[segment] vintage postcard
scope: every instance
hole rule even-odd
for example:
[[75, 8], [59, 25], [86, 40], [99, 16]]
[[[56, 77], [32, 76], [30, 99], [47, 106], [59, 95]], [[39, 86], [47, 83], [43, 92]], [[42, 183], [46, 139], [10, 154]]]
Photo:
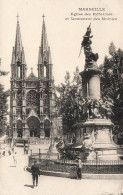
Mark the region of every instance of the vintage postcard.
[[123, 0], [61, 0], [0, 0], [0, 79], [0, 195], [36, 195], [40, 194], [45, 195], [123, 195], [123, 37]]

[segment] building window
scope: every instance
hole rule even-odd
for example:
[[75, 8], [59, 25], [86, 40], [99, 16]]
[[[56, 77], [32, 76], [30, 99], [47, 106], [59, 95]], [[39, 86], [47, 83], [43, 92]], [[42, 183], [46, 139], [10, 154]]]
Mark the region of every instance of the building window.
[[34, 106], [38, 106], [39, 104], [39, 95], [36, 91], [32, 90], [28, 92], [26, 100], [27, 102], [27, 106], [32, 106], [30, 107]]
[[21, 89], [18, 89], [17, 92], [17, 103], [16, 101], [17, 105], [18, 106], [22, 106], [22, 93]]
[[46, 66], [44, 66], [44, 77], [46, 77]]
[[22, 113], [22, 112], [21, 108], [17, 108], [16, 110], [16, 114], [19, 115], [23, 114]]
[[42, 98], [42, 90], [40, 93], [40, 97]]

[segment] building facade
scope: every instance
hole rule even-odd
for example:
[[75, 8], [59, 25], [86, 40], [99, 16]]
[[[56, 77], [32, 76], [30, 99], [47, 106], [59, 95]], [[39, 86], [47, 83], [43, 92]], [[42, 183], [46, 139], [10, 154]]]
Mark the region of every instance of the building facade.
[[26, 75], [27, 71], [27, 65], [25, 59], [24, 46], [23, 48], [22, 42], [19, 22], [17, 19], [16, 36], [15, 41], [15, 45], [13, 48], [11, 66], [11, 81], [10, 79], [11, 84], [10, 107], [10, 123], [12, 135], [14, 137], [47, 137], [49, 138], [57, 135], [57, 115], [55, 103], [55, 92], [54, 81], [52, 73], [52, 69], [53, 65], [51, 59], [51, 53], [50, 48], [48, 44], [47, 37], [45, 22], [43, 17], [42, 31], [41, 40], [41, 44], [39, 48], [38, 65], [38, 78], [34, 74], [32, 69], [29, 76]]

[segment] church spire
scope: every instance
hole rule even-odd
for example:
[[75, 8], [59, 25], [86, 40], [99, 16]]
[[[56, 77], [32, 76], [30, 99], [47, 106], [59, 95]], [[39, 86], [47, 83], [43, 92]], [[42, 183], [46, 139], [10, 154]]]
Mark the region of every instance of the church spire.
[[45, 17], [43, 14], [42, 18], [43, 17], [42, 31], [41, 40], [41, 45], [39, 49], [39, 50], [38, 64], [42, 64], [45, 60], [48, 64], [49, 58], [48, 60], [49, 53], [49, 49], [47, 37], [46, 28], [44, 18]]
[[44, 18], [45, 17], [43, 14], [42, 18], [43, 16], [43, 20], [42, 31], [41, 44], [41, 51], [42, 55], [45, 51], [48, 51], [48, 45], [47, 36], [45, 23]]
[[21, 36], [20, 27], [19, 20], [19, 16], [17, 13], [17, 22], [16, 33], [15, 46], [15, 51], [17, 55], [19, 53], [22, 52], [22, 43]]
[[22, 45], [22, 42], [20, 28], [19, 20], [19, 16], [17, 13], [17, 23], [16, 30], [15, 45], [13, 48], [12, 57], [11, 66], [12, 64], [12, 77], [24, 78], [25, 77], [26, 63], [25, 58], [24, 49]]
[[44, 18], [45, 17], [43, 14], [42, 18], [43, 16], [42, 32], [41, 39], [41, 44], [39, 48], [38, 64], [38, 74], [39, 78], [43, 78], [45, 77], [49, 79], [52, 79], [52, 68], [51, 53], [50, 48], [48, 44], [46, 29]]

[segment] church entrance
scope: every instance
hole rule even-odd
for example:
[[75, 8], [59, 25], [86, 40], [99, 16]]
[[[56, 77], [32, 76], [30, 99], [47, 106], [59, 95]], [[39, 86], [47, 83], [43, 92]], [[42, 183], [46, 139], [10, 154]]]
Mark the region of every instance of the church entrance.
[[23, 127], [22, 120], [17, 120], [17, 137], [21, 137], [22, 139], [23, 133]]
[[46, 137], [50, 138], [51, 124], [49, 120], [47, 118], [44, 122], [44, 129], [45, 137]]
[[38, 118], [34, 116], [32, 116], [28, 118], [27, 124], [29, 128], [30, 132], [30, 137], [39, 137], [40, 139], [40, 122]]

